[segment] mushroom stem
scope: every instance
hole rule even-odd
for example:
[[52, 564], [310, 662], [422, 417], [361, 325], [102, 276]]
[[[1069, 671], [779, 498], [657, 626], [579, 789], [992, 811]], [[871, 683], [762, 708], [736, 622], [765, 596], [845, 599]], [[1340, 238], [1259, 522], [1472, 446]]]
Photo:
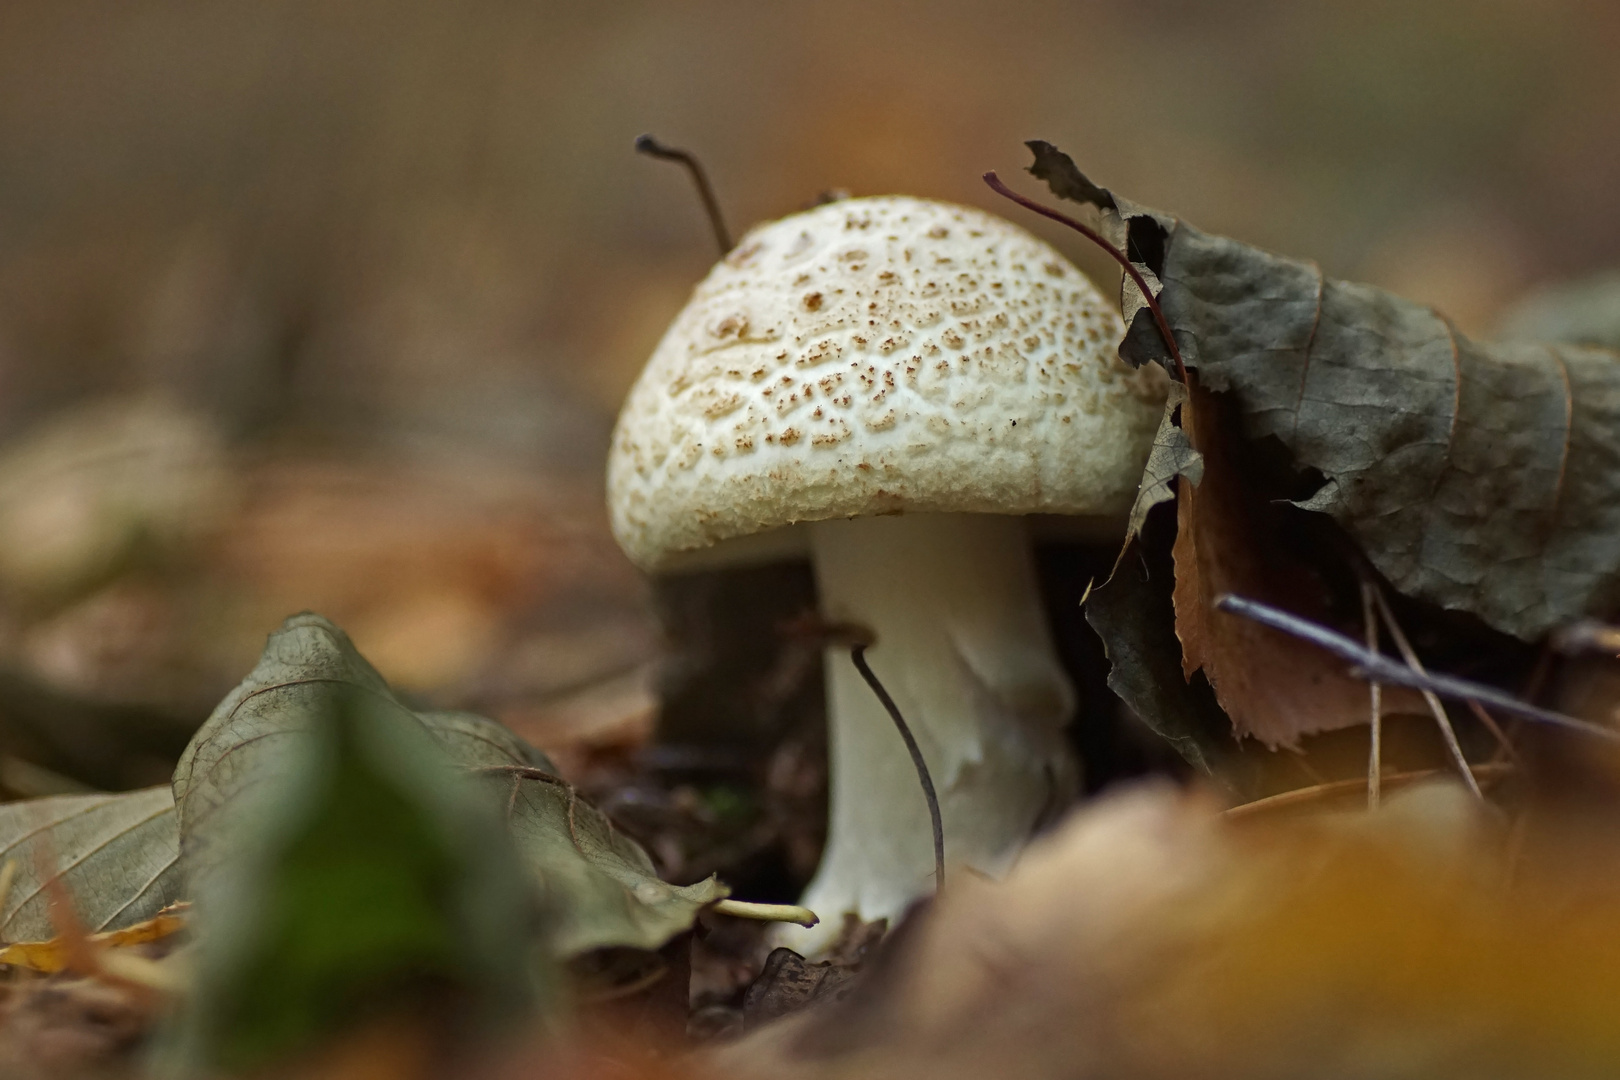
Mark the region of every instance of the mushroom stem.
[[[860, 623], [876, 633], [867, 658], [911, 726], [937, 787], [948, 860], [995, 876], [1006, 872], [1038, 820], [1073, 773], [1061, 732], [1073, 709], [1074, 693], [1054, 653], [1040, 601], [1024, 519], [983, 514], [919, 514], [818, 522], [809, 528], [822, 612], [829, 621]], [[831, 811], [826, 851], [802, 902], [823, 919], [815, 931], [784, 928], [783, 943], [808, 954], [830, 943], [849, 911], [866, 921], [898, 917], [913, 900], [931, 891], [934, 867], [930, 816], [910, 757], [883, 706], [839, 648], [827, 655]]]

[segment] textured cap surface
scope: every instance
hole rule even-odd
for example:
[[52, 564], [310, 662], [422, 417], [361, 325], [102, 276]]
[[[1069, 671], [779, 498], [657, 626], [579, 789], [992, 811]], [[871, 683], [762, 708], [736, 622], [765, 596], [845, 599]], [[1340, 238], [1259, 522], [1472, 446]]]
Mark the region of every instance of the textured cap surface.
[[1093, 285], [1054, 249], [1006, 221], [973, 209], [906, 196], [839, 201], [757, 227], [702, 281], [657, 348], [619, 415], [609, 462], [608, 495], [614, 533], [633, 562], [652, 570], [676, 554], [797, 522], [895, 512], [1124, 513], [1132, 500], [1159, 418], [1166, 380], [1155, 366], [1134, 372], [1115, 355], [1124, 326]]

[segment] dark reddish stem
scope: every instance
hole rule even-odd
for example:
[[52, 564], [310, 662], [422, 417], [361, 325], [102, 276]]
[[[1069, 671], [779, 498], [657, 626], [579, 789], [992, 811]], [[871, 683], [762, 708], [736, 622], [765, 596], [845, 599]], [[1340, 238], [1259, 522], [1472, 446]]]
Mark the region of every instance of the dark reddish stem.
[[1139, 271], [1124, 252], [1115, 247], [1099, 233], [1075, 219], [1015, 192], [1003, 183], [995, 171], [988, 171], [982, 177], [991, 190], [1031, 211], [1075, 230], [1111, 256], [1131, 278], [1142, 294], [1175, 363], [1182, 382], [1187, 383], [1187, 372], [1177, 344], [1156, 298]]
[[945, 872], [944, 840], [941, 811], [935, 787], [918, 743], [895, 702], [865, 659], [866, 641], [851, 644], [851, 658], [856, 668], [890, 716], [905, 744], [918, 776], [930, 817], [934, 851], [936, 891], [943, 891]]

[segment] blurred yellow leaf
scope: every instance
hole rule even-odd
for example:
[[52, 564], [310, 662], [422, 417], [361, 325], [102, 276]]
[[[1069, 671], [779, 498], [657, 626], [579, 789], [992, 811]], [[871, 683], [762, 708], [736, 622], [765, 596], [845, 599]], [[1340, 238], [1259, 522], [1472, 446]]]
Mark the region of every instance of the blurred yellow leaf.
[[[179, 914], [161, 914], [152, 918], [120, 930], [89, 935], [88, 941], [93, 947], [120, 948], [160, 940], [180, 930], [186, 924]], [[46, 973], [63, 970], [67, 965], [67, 957], [63, 938], [59, 936], [46, 941], [10, 944], [0, 949], [0, 964], [8, 964]]]

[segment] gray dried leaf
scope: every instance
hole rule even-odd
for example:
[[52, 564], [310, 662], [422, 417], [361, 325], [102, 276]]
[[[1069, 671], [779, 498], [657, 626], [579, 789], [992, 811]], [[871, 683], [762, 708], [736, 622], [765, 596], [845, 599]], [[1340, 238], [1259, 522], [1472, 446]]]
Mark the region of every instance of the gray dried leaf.
[[162, 908], [181, 899], [177, 866], [178, 846], [173, 799], [167, 786], [125, 793], [55, 796], [0, 805], [0, 863], [16, 862], [10, 889], [0, 903], [0, 937], [12, 942], [43, 941], [56, 936], [40, 871], [57, 875], [73, 899], [78, 917], [93, 931], [114, 930], [151, 918]]
[[[1049, 149], [1036, 159], [1056, 195], [1079, 192], [1126, 234], [1130, 257], [1158, 275], [1158, 299], [1187, 367], [1197, 369], [1204, 387], [1233, 394], [1239, 404], [1244, 438], [1277, 438], [1300, 470], [1316, 470], [1327, 483], [1305, 506], [1333, 516], [1398, 590], [1448, 608], [1470, 612], [1496, 628], [1529, 640], [1578, 617], [1610, 615], [1620, 602], [1620, 357], [1607, 350], [1561, 343], [1474, 343], [1434, 311], [1375, 288], [1326, 278], [1316, 266], [1207, 234], [1171, 216], [1113, 200], [1110, 209], [1061, 152]], [[1168, 359], [1165, 345], [1143, 311], [1135, 313], [1120, 354], [1134, 362]]]
[[647, 854], [559, 779], [546, 757], [494, 721], [465, 712], [413, 712], [395, 698], [380, 675], [358, 653], [343, 632], [321, 617], [307, 614], [294, 617], [270, 638], [260, 663], [200, 729], [175, 772], [175, 789], [188, 885], [199, 888], [221, 860], [231, 858], [233, 828], [209, 824], [216, 814], [253, 816], [254, 789], [284, 765], [288, 745], [307, 738], [309, 721], [337, 694], [363, 693], [400, 720], [430, 732], [453, 765], [473, 776], [485, 799], [506, 814], [521, 860], [545, 900], [552, 948], [564, 959], [593, 948], [620, 946], [652, 949], [690, 927], [699, 909], [727, 893], [715, 879], [680, 888], [659, 880]]

